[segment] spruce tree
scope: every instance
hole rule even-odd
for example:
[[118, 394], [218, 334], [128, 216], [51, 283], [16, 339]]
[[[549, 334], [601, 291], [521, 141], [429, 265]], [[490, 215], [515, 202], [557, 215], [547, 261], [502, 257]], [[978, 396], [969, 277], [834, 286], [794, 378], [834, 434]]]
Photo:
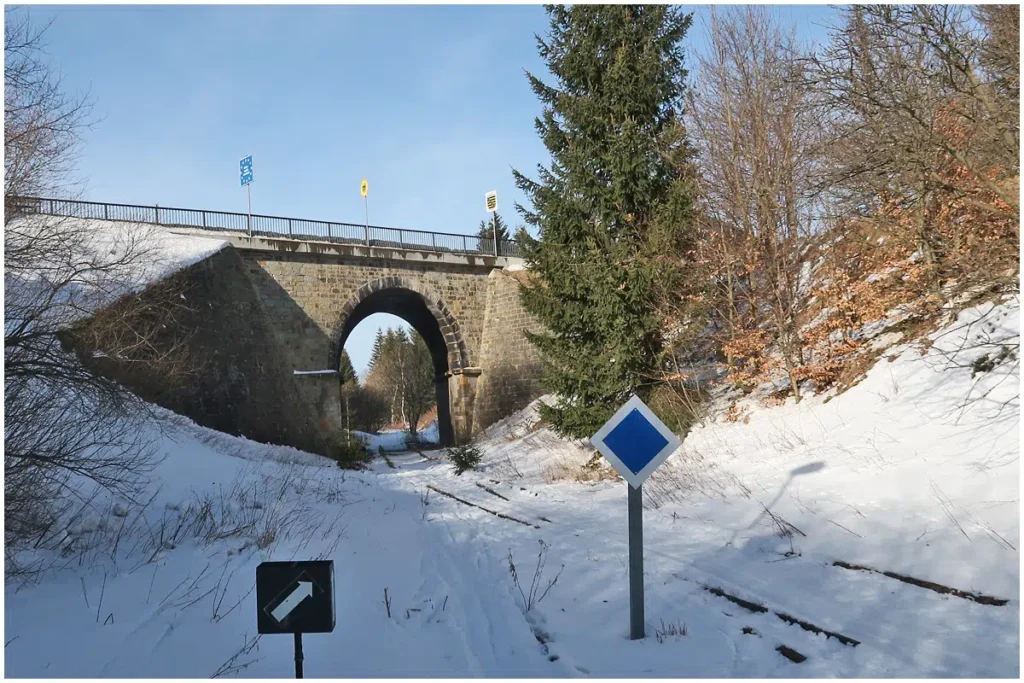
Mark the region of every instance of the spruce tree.
[[369, 361], [368, 368], [371, 373], [380, 358], [384, 340], [384, 334], [378, 327], [374, 340], [371, 352], [371, 356]]
[[494, 223], [497, 222], [497, 234], [499, 242], [510, 240], [510, 234], [507, 225], [497, 212], [495, 212], [493, 220], [481, 221], [478, 230], [478, 238], [482, 241], [486, 241], [486, 245], [493, 245], [495, 227]]
[[357, 381], [357, 376], [347, 351], [343, 349], [340, 360], [338, 372], [341, 383], [344, 384]]
[[531, 199], [531, 209], [516, 205], [527, 222], [537, 228], [538, 240], [520, 229], [519, 236], [534, 282], [521, 290], [522, 304], [548, 331], [529, 336], [542, 357], [545, 387], [558, 395], [557, 404], [541, 411], [560, 434], [580, 438], [591, 436], [632, 391], [646, 399], [654, 381], [663, 345], [657, 302], [680, 275], [689, 236], [692, 186], [682, 112], [685, 76], [681, 43], [693, 17], [672, 6], [546, 6], [551, 26], [547, 39], [537, 37], [540, 52], [557, 83], [549, 86], [528, 72], [529, 82], [544, 108], [535, 125], [552, 158], [550, 167], [539, 166], [536, 181], [514, 170], [516, 184]]

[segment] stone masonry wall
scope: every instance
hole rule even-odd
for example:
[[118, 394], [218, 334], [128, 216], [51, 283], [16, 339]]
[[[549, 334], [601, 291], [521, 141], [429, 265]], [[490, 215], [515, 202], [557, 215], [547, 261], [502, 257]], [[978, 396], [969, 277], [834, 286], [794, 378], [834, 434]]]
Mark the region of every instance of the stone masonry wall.
[[473, 434], [479, 433], [498, 420], [523, 407], [543, 393], [540, 384], [540, 359], [535, 349], [525, 336], [525, 331], [541, 331], [540, 325], [522, 307], [519, 296], [520, 281], [527, 276], [525, 271], [493, 270], [489, 277], [482, 343], [480, 353], [482, 372], [478, 382], [474, 411]]
[[[264, 251], [245, 251], [243, 255], [253, 287], [264, 303], [278, 347], [283, 351], [286, 361], [295, 370], [327, 370], [332, 334], [344, 317], [343, 308], [366, 283], [397, 276], [416, 291], [443, 302], [457, 323], [467, 356], [465, 366], [449, 379], [450, 413], [457, 443], [467, 442], [472, 436], [474, 400], [487, 295], [489, 267], [453, 264], [410, 263], [397, 259], [376, 259], [300, 253], [276, 253]], [[314, 374], [294, 378], [307, 402], [323, 401], [322, 380]]]
[[[179, 328], [194, 333], [187, 349], [191, 365], [198, 370], [197, 375], [184, 383], [172, 383], [143, 367], [121, 366], [112, 361], [103, 369], [145, 399], [191, 418], [199, 424], [262, 442], [285, 444], [323, 454], [329, 431], [323, 410], [331, 410], [331, 401], [307, 391], [305, 396], [297, 389], [291, 367], [277, 341], [263, 302], [253, 292], [239, 251], [229, 247], [173, 275], [171, 279], [172, 286], [180, 287], [190, 311], [182, 314], [178, 321]], [[321, 380], [315, 389], [333, 388]], [[169, 331], [166, 343], [171, 344], [174, 335]]]
[[383, 278], [396, 275], [443, 300], [457, 321], [468, 352], [470, 366], [478, 365], [478, 352], [483, 331], [488, 269], [447, 264], [441, 269], [434, 265], [381, 259], [349, 258], [311, 254], [277, 254], [268, 252], [246, 251], [244, 256], [253, 284], [263, 300], [274, 323], [275, 332], [298, 370], [325, 369], [329, 346], [325, 343], [341, 320], [345, 303], [366, 283]]

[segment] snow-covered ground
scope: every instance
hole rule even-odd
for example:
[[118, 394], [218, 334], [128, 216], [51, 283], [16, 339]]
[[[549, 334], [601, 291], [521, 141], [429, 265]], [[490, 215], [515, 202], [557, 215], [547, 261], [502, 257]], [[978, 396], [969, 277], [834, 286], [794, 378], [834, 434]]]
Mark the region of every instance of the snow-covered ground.
[[[373, 453], [377, 453], [379, 448], [383, 448], [386, 452], [398, 452], [407, 450], [407, 442], [409, 435], [408, 430], [384, 430], [376, 434], [354, 431], [364, 442], [369, 450]], [[434, 421], [424, 428], [420, 429], [416, 437], [420, 442], [435, 444], [439, 443], [438, 422]]]
[[[939, 334], [926, 354], [915, 347], [892, 347], [859, 384], [839, 396], [815, 397], [769, 409], [752, 407], [736, 422], [713, 420], [691, 431], [679, 452], [645, 485], [645, 572], [648, 639], [628, 640], [626, 484], [580, 468], [593, 449], [561, 440], [537, 423], [535, 405], [491, 428], [478, 442], [486, 454], [481, 470], [456, 477], [440, 451], [390, 455], [396, 470], [377, 460], [366, 472], [344, 471], [311, 455], [218, 434], [171, 416], [154, 436], [165, 459], [155, 474], [148, 504], [99, 500], [70, 528], [67, 551], [38, 555], [64, 564], [24, 587], [8, 580], [5, 592], [5, 673], [9, 676], [191, 677], [200, 675], [291, 676], [292, 638], [256, 635], [255, 566], [263, 560], [333, 558], [336, 566], [336, 632], [304, 637], [305, 676], [704, 676], [723, 677], [928, 676], [1015, 677], [1019, 675], [1019, 361], [1005, 358], [989, 370], [980, 356], [998, 357], [1001, 338], [1019, 336], [1019, 308], [1015, 302], [994, 309], [973, 308]], [[837, 560], [1009, 601], [1002, 605], [984, 604], [876, 573], [835, 566]], [[768, 609], [756, 612], [707, 590], [712, 588]], [[533, 601], [528, 600], [540, 553], [545, 559]], [[798, 665], [779, 653], [781, 644], [807, 657]], [[844, 637], [815, 634], [793, 619]], [[512, 559], [522, 594], [508, 569]]]

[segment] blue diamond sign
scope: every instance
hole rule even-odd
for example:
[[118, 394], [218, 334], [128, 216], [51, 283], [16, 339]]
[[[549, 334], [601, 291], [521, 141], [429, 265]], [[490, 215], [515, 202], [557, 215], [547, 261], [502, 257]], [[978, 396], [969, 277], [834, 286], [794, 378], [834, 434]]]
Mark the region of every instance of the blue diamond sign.
[[637, 488], [681, 445], [681, 441], [671, 431], [635, 394], [591, 438], [591, 442], [633, 488]]

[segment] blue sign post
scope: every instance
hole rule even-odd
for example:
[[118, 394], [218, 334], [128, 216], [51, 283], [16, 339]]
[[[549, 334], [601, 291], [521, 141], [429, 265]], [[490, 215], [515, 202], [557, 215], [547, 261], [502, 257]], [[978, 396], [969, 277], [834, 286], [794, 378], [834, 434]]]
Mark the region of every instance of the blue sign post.
[[251, 214], [251, 185], [254, 179], [252, 161], [252, 156], [249, 155], [240, 160], [240, 175], [241, 185], [247, 188], [248, 202], [247, 227], [250, 239], [252, 235]]
[[630, 639], [645, 638], [644, 615], [642, 502], [642, 484], [681, 444], [680, 439], [634, 394], [591, 438], [591, 442], [627, 481], [628, 495], [629, 574], [630, 586]]

